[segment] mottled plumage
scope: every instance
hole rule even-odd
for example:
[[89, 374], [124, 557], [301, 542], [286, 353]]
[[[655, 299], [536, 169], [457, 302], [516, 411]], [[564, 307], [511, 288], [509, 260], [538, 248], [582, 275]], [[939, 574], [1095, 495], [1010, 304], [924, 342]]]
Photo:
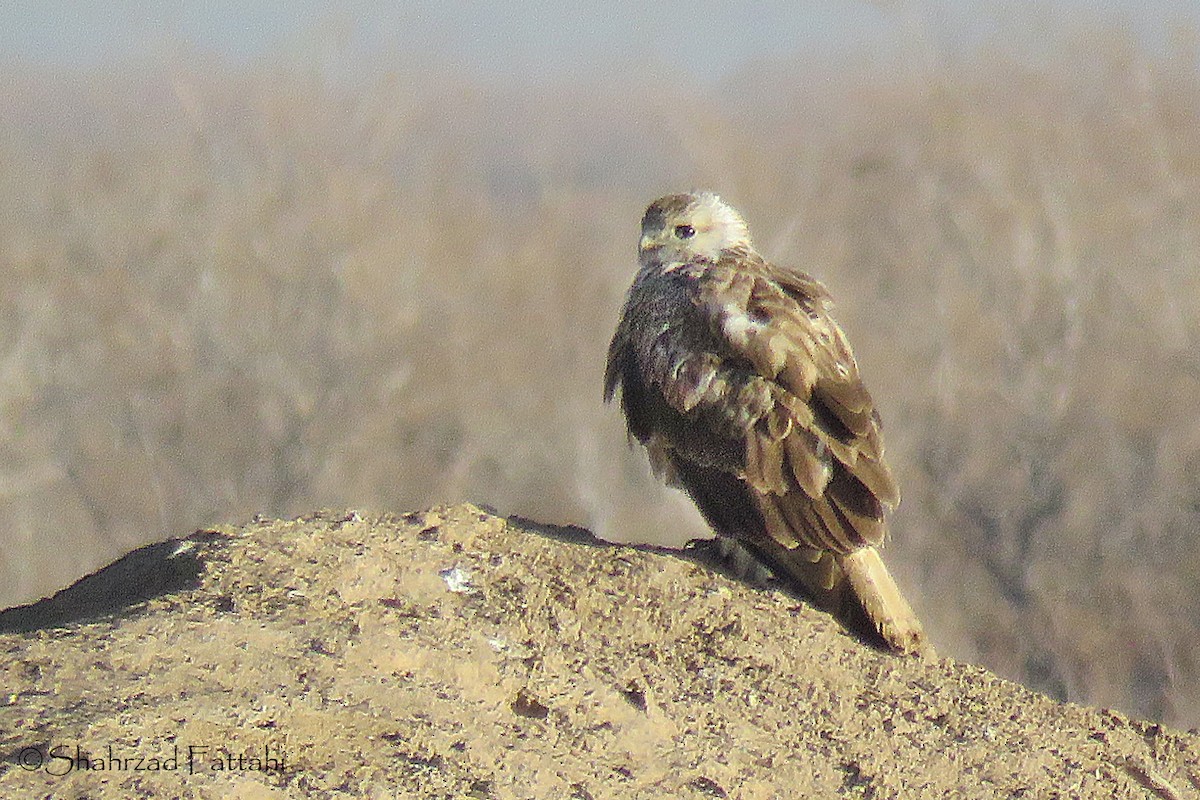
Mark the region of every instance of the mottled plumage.
[[794, 583], [852, 626], [863, 617], [891, 648], [905, 652], [929, 652], [922, 629], [875, 550], [886, 537], [885, 514], [900, 501], [896, 483], [884, 460], [879, 418], [843, 332], [830, 315], [831, 303], [825, 288], [810, 276], [770, 264], [753, 250], [744, 220], [714, 194], [674, 194], [653, 202], [643, 217], [639, 254], [640, 265], [609, 349], [605, 381], [605, 400], [611, 400], [618, 387], [630, 434], [647, 447], [654, 472], [688, 492], [718, 534], [735, 539], [783, 579]]

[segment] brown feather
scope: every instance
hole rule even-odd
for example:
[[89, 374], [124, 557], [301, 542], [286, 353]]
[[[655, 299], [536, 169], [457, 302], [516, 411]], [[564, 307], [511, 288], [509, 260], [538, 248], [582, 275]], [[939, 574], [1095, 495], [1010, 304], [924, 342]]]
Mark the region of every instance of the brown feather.
[[809, 498], [818, 498], [824, 495], [832, 474], [831, 455], [821, 440], [810, 431], [799, 427], [784, 443], [792, 473], [799, 486]]

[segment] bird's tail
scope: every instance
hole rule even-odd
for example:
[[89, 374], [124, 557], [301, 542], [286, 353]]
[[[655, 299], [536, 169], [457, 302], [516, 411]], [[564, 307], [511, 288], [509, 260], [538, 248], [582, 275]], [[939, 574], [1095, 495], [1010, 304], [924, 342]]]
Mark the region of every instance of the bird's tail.
[[851, 630], [898, 652], [933, 658], [936, 654], [919, 621], [874, 547], [866, 546], [844, 555], [802, 548], [788, 549], [770, 540], [742, 543], [753, 555], [768, 566], [778, 579], [811, 598], [816, 605], [832, 614]]
[[934, 652], [919, 621], [888, 571], [875, 547], [865, 546], [848, 554], [835, 557], [857, 602], [874, 628], [890, 647], [900, 652], [933, 656]]

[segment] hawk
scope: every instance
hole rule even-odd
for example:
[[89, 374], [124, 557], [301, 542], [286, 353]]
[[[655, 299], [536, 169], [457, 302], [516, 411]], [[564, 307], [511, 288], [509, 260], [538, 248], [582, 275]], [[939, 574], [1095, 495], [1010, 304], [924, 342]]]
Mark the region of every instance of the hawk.
[[638, 272], [629, 291], [607, 357], [604, 400], [611, 401], [619, 388], [629, 433], [646, 447], [654, 473], [687, 492], [716, 533], [739, 543], [783, 581], [802, 591], [847, 624], [877, 635], [891, 649], [905, 653], [931, 653], [922, 628], [876, 550], [887, 536], [886, 515], [900, 500], [896, 482], [884, 459], [880, 420], [844, 334], [831, 315], [831, 301], [825, 288], [811, 276], [770, 263], [754, 250], [744, 218], [713, 193], [673, 194], [653, 201], [642, 218]]

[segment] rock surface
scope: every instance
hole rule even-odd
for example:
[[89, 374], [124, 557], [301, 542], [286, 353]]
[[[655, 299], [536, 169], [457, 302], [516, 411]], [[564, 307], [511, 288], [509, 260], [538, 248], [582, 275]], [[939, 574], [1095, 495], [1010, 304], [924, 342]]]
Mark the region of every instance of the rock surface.
[[825, 615], [780, 592], [747, 586], [679, 554], [604, 545], [580, 530], [551, 528], [460, 505], [397, 517], [324, 512], [292, 521], [257, 521], [144, 548], [49, 600], [0, 613], [0, 797], [497, 798], [1071, 797], [1200, 798], [1200, 737], [1096, 709], [1059, 704], [967, 664], [899, 659], [865, 647]]

